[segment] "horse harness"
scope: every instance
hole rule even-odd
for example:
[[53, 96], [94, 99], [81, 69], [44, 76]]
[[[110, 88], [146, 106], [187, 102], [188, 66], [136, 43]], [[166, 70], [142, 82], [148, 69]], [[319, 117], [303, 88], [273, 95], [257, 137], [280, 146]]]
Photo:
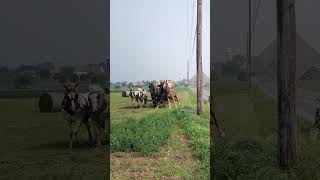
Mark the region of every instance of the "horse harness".
[[[79, 94], [73, 90], [68, 90], [65, 94], [62, 104], [64, 110], [65, 110], [72, 115], [78, 110], [80, 109], [82, 111], [88, 111], [88, 102], [86, 98], [84, 98], [85, 102], [85, 105], [83, 106], [82, 107], [80, 103], [79, 102]], [[69, 111], [71, 110], [67, 109], [67, 105], [66, 103], [67, 99], [71, 100], [69, 101], [74, 101], [75, 107], [75, 111]], [[74, 92], [75, 93], [75, 97], [73, 98], [68, 98], [68, 94], [69, 93], [71, 92]]]

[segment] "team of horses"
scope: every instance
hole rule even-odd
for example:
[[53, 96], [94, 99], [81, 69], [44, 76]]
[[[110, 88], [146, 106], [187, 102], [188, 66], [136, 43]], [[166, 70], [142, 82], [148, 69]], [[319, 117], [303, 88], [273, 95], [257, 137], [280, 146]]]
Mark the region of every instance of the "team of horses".
[[[151, 97], [151, 99], [153, 103], [153, 107], [159, 108], [160, 105], [164, 105], [168, 104], [170, 109], [171, 109], [171, 103], [173, 103], [177, 109], [177, 104], [179, 104], [179, 102], [176, 93], [174, 82], [171, 80], [166, 80], [164, 81], [157, 81], [149, 83], [148, 87]], [[129, 97], [132, 105], [132, 109], [134, 106], [134, 102], [136, 102], [141, 109], [142, 105], [140, 104], [143, 104], [143, 106], [146, 106], [148, 99], [147, 91], [141, 88], [136, 89], [138, 90], [134, 90], [130, 89], [129, 93]]]
[[[97, 85], [89, 85], [89, 93], [79, 93], [77, 90], [78, 83], [71, 83], [67, 85], [64, 85], [65, 91], [63, 100], [61, 104], [64, 118], [67, 120], [69, 128], [69, 147], [73, 148], [74, 144], [79, 144], [78, 136], [81, 127], [84, 123], [88, 133], [88, 140], [90, 144], [98, 144], [96, 145], [101, 146], [106, 142], [107, 132], [106, 124], [107, 126], [106, 118], [103, 117], [107, 113], [108, 97], [104, 89]], [[176, 108], [179, 103], [176, 93], [174, 82], [170, 80], [166, 80], [164, 81], [157, 81], [149, 84], [149, 90], [154, 107], [159, 108], [159, 106], [169, 104], [170, 110], [173, 102]], [[148, 99], [148, 92], [142, 88], [138, 88], [137, 90], [130, 89], [129, 96], [131, 103], [133, 109], [135, 101], [140, 108], [147, 105]]]
[[[82, 124], [85, 124], [88, 134], [89, 142], [90, 144], [97, 143], [98, 146], [102, 146], [106, 140], [106, 125], [105, 118], [103, 118], [104, 114], [107, 110], [108, 101], [107, 96], [103, 88], [98, 85], [89, 85], [89, 93], [78, 93], [77, 90], [78, 83], [72, 83], [64, 86], [65, 90], [65, 94], [62, 103], [62, 111], [64, 116], [68, 123], [69, 129], [69, 147], [72, 148], [74, 144], [79, 144], [78, 137], [79, 132]], [[93, 126], [93, 128], [90, 127]]]

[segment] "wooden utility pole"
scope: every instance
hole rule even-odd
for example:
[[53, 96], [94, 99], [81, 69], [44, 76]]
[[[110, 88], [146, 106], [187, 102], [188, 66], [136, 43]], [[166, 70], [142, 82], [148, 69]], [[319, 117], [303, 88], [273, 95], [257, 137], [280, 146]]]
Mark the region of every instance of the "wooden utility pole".
[[189, 84], [189, 59], [187, 62], [187, 82], [186, 83], [188, 87]]
[[203, 96], [202, 78], [203, 75], [202, 70], [202, 0], [197, 0], [197, 114], [200, 115], [203, 113], [202, 106], [202, 100]]
[[251, 26], [252, 28], [251, 21], [251, 0], [249, 0], [249, 21], [248, 25], [249, 23], [248, 34], [248, 89], [250, 93], [251, 85], [251, 44], [252, 40], [251, 35], [252, 37]]
[[295, 0], [277, 0], [277, 55], [278, 59], [277, 63], [278, 89], [278, 161], [280, 168], [285, 170], [292, 169], [296, 165], [297, 157], [296, 149], [297, 133], [296, 111], [295, 102], [295, 84], [296, 62], [296, 33], [295, 10]]

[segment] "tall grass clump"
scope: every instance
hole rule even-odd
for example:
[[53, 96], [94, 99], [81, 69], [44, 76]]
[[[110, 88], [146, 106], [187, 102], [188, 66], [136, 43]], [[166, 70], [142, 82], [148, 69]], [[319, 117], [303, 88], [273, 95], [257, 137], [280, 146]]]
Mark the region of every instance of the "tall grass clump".
[[139, 120], [129, 119], [126, 121], [116, 124], [111, 127], [111, 148], [112, 152], [120, 151], [121, 152], [136, 152], [142, 155], [150, 155], [151, 153], [159, 151], [161, 145], [168, 139], [172, 132], [174, 127], [174, 117], [171, 113], [167, 112], [147, 115]]
[[185, 132], [185, 133], [187, 137], [190, 141], [193, 146], [195, 154], [194, 154], [196, 158], [200, 161], [200, 168], [203, 179], [209, 179], [210, 175], [210, 135], [209, 120], [208, 118], [204, 118], [198, 117], [195, 113], [193, 108], [188, 106], [187, 106], [180, 108], [173, 111], [173, 114], [175, 114], [177, 121], [178, 119], [179, 124]]

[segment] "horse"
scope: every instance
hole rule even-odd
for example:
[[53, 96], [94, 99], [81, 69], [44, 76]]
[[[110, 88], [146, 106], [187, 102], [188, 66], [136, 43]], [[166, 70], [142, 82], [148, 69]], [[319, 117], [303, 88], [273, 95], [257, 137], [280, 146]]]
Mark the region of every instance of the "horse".
[[133, 91], [135, 90], [130, 89], [129, 94], [129, 98], [131, 102], [132, 106], [132, 110], [134, 107], [134, 103], [135, 101], [140, 109], [143, 106], [139, 104], [143, 104], [145, 106], [147, 103], [147, 92], [144, 90], [140, 88], [138, 88], [138, 90]]
[[129, 98], [132, 106], [132, 110], [134, 107], [134, 103], [136, 100], [137, 104], [138, 102], [136, 98], [136, 92], [134, 90], [130, 89], [129, 92]]
[[166, 99], [167, 94], [166, 90], [164, 88], [164, 83], [159, 81], [156, 81], [155, 85], [154, 83], [154, 100], [156, 107], [156, 108], [160, 108], [159, 107], [160, 104], [164, 104], [164, 107], [167, 101], [167, 97]]
[[147, 93], [144, 89], [140, 88], [137, 88], [139, 89], [135, 92], [137, 101], [139, 106], [140, 107], [141, 107], [140, 103], [144, 105], [141, 106], [146, 106], [148, 98]]
[[163, 87], [164, 88], [166, 92], [166, 96], [168, 104], [169, 104], [169, 108], [171, 109], [171, 103], [169, 102], [173, 102], [176, 108], [177, 108], [177, 103], [180, 104], [180, 103], [177, 97], [175, 90], [175, 86], [173, 81], [171, 80], [165, 80]]
[[89, 111], [91, 120], [94, 126], [94, 136], [97, 141], [98, 146], [102, 146], [102, 145], [106, 140], [106, 133], [107, 129], [106, 126], [107, 122], [104, 122], [108, 119], [104, 118], [104, 115], [107, 111], [108, 102], [109, 102], [106, 94], [103, 88], [102, 88], [98, 85], [90, 85], [89, 88], [89, 93], [88, 97], [89, 105]]
[[150, 82], [148, 86], [151, 97], [153, 103], [153, 107], [157, 107], [157, 103], [156, 90], [155, 84]]
[[67, 120], [69, 127], [70, 132], [69, 133], [69, 139], [70, 137], [69, 146], [71, 148], [73, 148], [73, 143], [79, 144], [78, 138], [78, 134], [81, 127], [83, 123], [85, 124], [88, 132], [89, 140], [90, 145], [92, 142], [92, 137], [90, 128], [89, 115], [88, 110], [87, 112], [88, 104], [87, 95], [85, 94], [81, 94], [77, 93], [76, 89], [78, 84], [72, 84], [68, 85], [63, 85], [66, 90], [62, 103], [62, 111], [65, 119]]

